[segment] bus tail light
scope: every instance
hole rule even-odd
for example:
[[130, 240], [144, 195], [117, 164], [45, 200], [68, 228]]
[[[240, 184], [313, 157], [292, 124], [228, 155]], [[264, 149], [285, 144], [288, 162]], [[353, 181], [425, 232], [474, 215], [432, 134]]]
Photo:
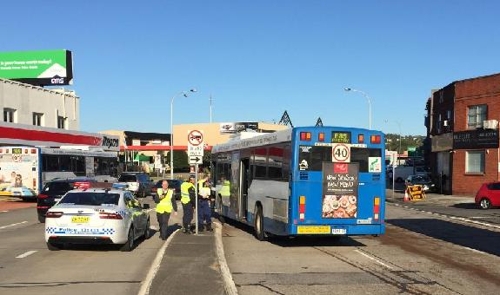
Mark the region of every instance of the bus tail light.
[[300, 140], [303, 141], [310, 141], [311, 139], [311, 132], [300, 132]]
[[375, 144], [380, 144], [381, 142], [381, 136], [379, 135], [371, 135], [370, 138], [370, 143]]
[[374, 199], [373, 216], [374, 220], [378, 221], [380, 218], [380, 199], [379, 197], [375, 197]]
[[322, 132], [321, 131], [318, 135], [318, 141], [320, 142], [324, 142], [325, 140], [325, 134]]
[[358, 144], [364, 143], [364, 134], [358, 134]]
[[53, 212], [50, 211], [46, 213], [45, 217], [48, 218], [60, 218], [63, 214], [63, 212], [57, 212], [55, 211]]
[[35, 188], [37, 187], [37, 182], [36, 178], [33, 178], [32, 184], [34, 189]]
[[299, 199], [299, 218], [301, 221], [305, 220], [305, 196], [300, 196]]
[[31, 149], [31, 154], [36, 154], [36, 151], [38, 150], [34, 149]]

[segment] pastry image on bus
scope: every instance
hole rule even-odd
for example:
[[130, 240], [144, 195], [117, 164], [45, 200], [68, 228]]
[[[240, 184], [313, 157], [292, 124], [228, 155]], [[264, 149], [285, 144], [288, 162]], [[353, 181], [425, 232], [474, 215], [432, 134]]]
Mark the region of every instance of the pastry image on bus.
[[323, 199], [322, 212], [322, 218], [357, 218], [357, 197], [354, 195], [325, 195]]

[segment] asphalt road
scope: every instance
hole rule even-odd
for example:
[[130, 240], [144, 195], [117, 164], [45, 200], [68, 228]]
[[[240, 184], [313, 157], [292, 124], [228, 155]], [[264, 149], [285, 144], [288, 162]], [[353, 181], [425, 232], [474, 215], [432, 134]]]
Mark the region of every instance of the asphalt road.
[[[139, 241], [135, 249], [131, 252], [121, 252], [115, 247], [106, 246], [104, 247], [90, 246], [73, 247], [67, 251], [48, 251], [44, 241], [44, 224], [38, 223], [36, 215], [36, 208], [32, 207], [10, 211], [3, 209], [0, 218], [0, 294], [72, 294], [76, 295], [90, 294], [94, 295], [101, 294], [138, 294], [142, 283], [146, 276], [152, 263], [163, 243], [156, 235], [149, 240]], [[152, 218], [152, 224], [156, 224], [156, 218]]]
[[497, 294], [500, 287], [500, 229], [489, 228], [420, 211], [389, 204], [387, 208], [387, 233], [380, 237], [361, 237], [343, 238], [338, 241], [331, 238], [310, 238], [274, 239], [264, 242], [257, 241], [252, 235], [252, 230], [242, 226], [226, 224], [223, 231], [223, 241], [227, 262], [240, 295], [253, 294], [436, 294]]

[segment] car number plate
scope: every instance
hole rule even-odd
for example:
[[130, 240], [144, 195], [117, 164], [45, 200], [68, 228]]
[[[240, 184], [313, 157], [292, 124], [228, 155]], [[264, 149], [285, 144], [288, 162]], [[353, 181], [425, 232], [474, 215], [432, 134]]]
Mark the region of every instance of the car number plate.
[[330, 232], [330, 226], [298, 226], [297, 229], [297, 233], [300, 234], [329, 234]]
[[331, 231], [332, 234], [337, 235], [342, 235], [347, 233], [346, 229], [344, 228], [333, 228]]
[[87, 216], [73, 216], [71, 220], [73, 224], [74, 223], [88, 223], [89, 219], [89, 217]]

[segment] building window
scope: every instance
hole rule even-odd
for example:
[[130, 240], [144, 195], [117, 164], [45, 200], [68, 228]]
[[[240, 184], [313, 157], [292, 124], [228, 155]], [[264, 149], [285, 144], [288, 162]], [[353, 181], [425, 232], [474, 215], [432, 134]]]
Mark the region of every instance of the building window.
[[484, 173], [485, 171], [485, 152], [483, 151], [467, 151], [466, 154], [466, 173]]
[[41, 113], [35, 113], [34, 111], [33, 116], [33, 125], [38, 126], [43, 126], [43, 116], [45, 116]]
[[473, 106], [469, 106], [468, 109], [468, 126], [467, 124], [468, 129], [472, 129], [481, 128], [483, 124], [483, 121], [487, 119], [486, 115], [487, 113], [487, 105], [477, 105]]
[[66, 118], [62, 116], [58, 116], [57, 119], [57, 128], [62, 129], [66, 129]]
[[4, 122], [6, 122], [15, 123], [15, 119], [16, 111], [15, 109], [8, 108], [4, 108]]

